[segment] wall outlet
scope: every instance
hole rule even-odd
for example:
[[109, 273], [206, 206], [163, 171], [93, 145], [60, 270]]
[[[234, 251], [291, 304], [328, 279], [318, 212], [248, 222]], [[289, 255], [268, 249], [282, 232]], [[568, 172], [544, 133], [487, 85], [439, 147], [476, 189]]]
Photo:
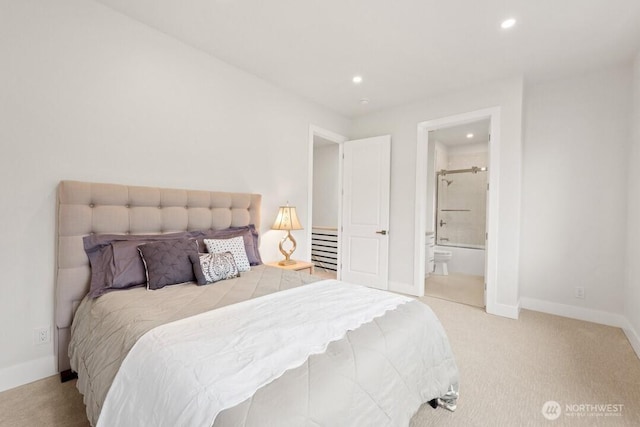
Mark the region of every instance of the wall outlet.
[[34, 331], [34, 344], [38, 345], [41, 344], [45, 344], [50, 342], [50, 327], [46, 326], [48, 327], [39, 328], [35, 328]]
[[580, 299], [585, 299], [585, 292], [584, 287], [575, 287], [575, 291], [574, 294], [575, 298]]

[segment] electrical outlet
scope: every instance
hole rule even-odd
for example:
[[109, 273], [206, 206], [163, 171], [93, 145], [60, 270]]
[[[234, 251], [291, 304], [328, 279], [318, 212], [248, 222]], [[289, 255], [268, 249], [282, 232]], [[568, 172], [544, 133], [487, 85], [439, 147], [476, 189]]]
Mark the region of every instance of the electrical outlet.
[[574, 294], [575, 298], [580, 299], [585, 299], [585, 292], [584, 287], [575, 287], [575, 292]]
[[45, 344], [50, 342], [50, 327], [44, 327], [42, 328], [38, 328], [34, 329], [34, 344], [38, 345], [41, 344]]

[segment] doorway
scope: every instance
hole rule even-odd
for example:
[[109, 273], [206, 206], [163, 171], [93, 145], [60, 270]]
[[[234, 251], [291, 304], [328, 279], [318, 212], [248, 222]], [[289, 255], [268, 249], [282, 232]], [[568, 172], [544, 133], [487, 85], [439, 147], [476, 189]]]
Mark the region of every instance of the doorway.
[[339, 263], [341, 234], [341, 214], [342, 210], [340, 192], [342, 177], [342, 144], [347, 138], [316, 126], [311, 125], [309, 136], [309, 177], [308, 236], [310, 260], [314, 265], [314, 274], [330, 279], [341, 278]]
[[427, 203], [427, 249], [425, 279], [425, 295], [478, 307], [484, 308], [484, 285], [486, 258], [486, 222], [489, 161], [490, 119], [482, 119], [477, 121], [434, 129], [428, 132], [428, 153], [432, 153], [431, 160], [427, 155], [427, 194], [436, 194]]
[[[500, 108], [496, 107], [420, 123], [418, 125], [416, 176], [416, 228], [418, 235], [416, 239], [415, 256], [414, 286], [424, 288], [425, 284], [425, 276], [435, 265], [435, 256], [430, 256], [428, 243], [431, 237], [434, 241], [433, 252], [437, 246], [443, 252], [459, 252], [457, 256], [463, 267], [472, 265], [476, 268], [483, 268], [483, 276], [462, 271], [459, 274], [483, 277], [480, 281], [476, 280], [476, 295], [481, 295], [483, 301], [472, 305], [485, 306], [488, 313], [494, 312], [496, 304], [496, 254], [498, 227], [497, 221], [499, 164], [499, 142]], [[486, 159], [486, 170], [481, 172], [483, 165], [442, 164], [442, 157], [438, 166], [436, 162], [436, 141], [444, 137], [436, 132], [460, 130], [474, 123], [484, 123], [488, 130], [488, 146], [484, 155]], [[473, 180], [473, 175], [479, 176], [484, 173], [486, 182], [464, 184], [469, 191], [476, 185], [485, 184], [486, 194], [475, 199], [483, 199], [486, 204], [484, 211], [484, 235], [477, 230], [477, 223], [483, 220], [482, 215], [477, 216], [472, 232], [470, 219], [463, 217], [473, 208], [465, 205], [453, 206], [464, 200], [469, 194], [466, 190], [459, 194], [451, 194], [452, 198], [443, 202], [450, 204], [444, 207], [444, 212], [437, 213], [437, 185], [439, 181], [441, 186], [447, 186], [447, 181], [452, 181], [449, 187], [453, 186], [456, 179], [462, 184], [461, 176]], [[479, 248], [467, 246], [483, 246], [479, 243], [484, 243], [484, 256], [478, 259]], [[451, 223], [458, 223], [458, 230], [445, 229]], [[474, 255], [473, 261], [464, 261], [469, 251]], [[440, 240], [436, 241], [436, 217], [438, 222]], [[482, 212], [482, 207], [478, 204], [472, 209], [478, 212]], [[461, 240], [454, 245], [446, 245], [452, 240]], [[465, 140], [468, 133], [478, 133], [468, 130], [464, 135]], [[446, 253], [439, 259], [448, 257]], [[444, 221], [441, 228], [439, 220]], [[445, 170], [439, 175], [438, 170]], [[456, 254], [450, 254], [452, 259]], [[452, 287], [458, 286], [453, 282]], [[460, 195], [466, 192], [467, 196]], [[454, 269], [460, 267], [460, 263]]]

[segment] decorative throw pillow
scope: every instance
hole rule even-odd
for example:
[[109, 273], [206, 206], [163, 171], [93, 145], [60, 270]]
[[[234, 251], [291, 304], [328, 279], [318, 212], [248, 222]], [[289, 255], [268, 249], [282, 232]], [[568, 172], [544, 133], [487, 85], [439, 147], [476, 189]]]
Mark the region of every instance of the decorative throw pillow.
[[244, 240], [242, 236], [238, 236], [230, 239], [204, 239], [205, 246], [206, 246], [209, 253], [231, 252], [232, 253], [239, 271], [241, 272], [250, 270], [250, 264], [246, 252], [244, 244]]
[[195, 240], [191, 239], [183, 239], [149, 243], [139, 246], [138, 249], [145, 265], [147, 277], [147, 288], [153, 290], [162, 288], [168, 285], [176, 284], [195, 280], [194, 271], [190, 259], [190, 255], [197, 254], [197, 244]]
[[230, 252], [222, 253], [210, 253], [190, 254], [190, 258], [197, 281], [198, 285], [203, 285], [213, 283], [222, 280], [238, 277], [240, 276], [233, 254]]
[[261, 257], [259, 251], [259, 235], [253, 224], [247, 226], [231, 227], [226, 229], [214, 230], [203, 230], [203, 237], [197, 239], [199, 244], [199, 250], [202, 252], [207, 251], [203, 241], [205, 239], [226, 239], [241, 236], [244, 238], [245, 249], [250, 265], [253, 266], [262, 264]]

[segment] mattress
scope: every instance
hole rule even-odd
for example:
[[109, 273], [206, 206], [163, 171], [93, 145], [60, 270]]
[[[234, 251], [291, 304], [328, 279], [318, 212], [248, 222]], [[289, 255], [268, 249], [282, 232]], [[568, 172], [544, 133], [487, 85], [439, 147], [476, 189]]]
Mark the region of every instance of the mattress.
[[[301, 366], [287, 371], [280, 377], [260, 389], [249, 399], [220, 413], [213, 425], [261, 426], [270, 425], [407, 425], [411, 417], [424, 402], [446, 395], [452, 388], [457, 389], [458, 373], [444, 330], [431, 310], [418, 300], [399, 307], [347, 334], [344, 338], [330, 343], [324, 353], [310, 356]], [[137, 340], [148, 331], [160, 325], [228, 305], [320, 280], [316, 276], [258, 265], [238, 278], [206, 286], [196, 286], [191, 283], [172, 286], [153, 292], [140, 288], [107, 294], [97, 299], [83, 299], [74, 318], [69, 353], [72, 367], [78, 374], [78, 388], [84, 397], [89, 421], [95, 426], [109, 389], [124, 359]]]

